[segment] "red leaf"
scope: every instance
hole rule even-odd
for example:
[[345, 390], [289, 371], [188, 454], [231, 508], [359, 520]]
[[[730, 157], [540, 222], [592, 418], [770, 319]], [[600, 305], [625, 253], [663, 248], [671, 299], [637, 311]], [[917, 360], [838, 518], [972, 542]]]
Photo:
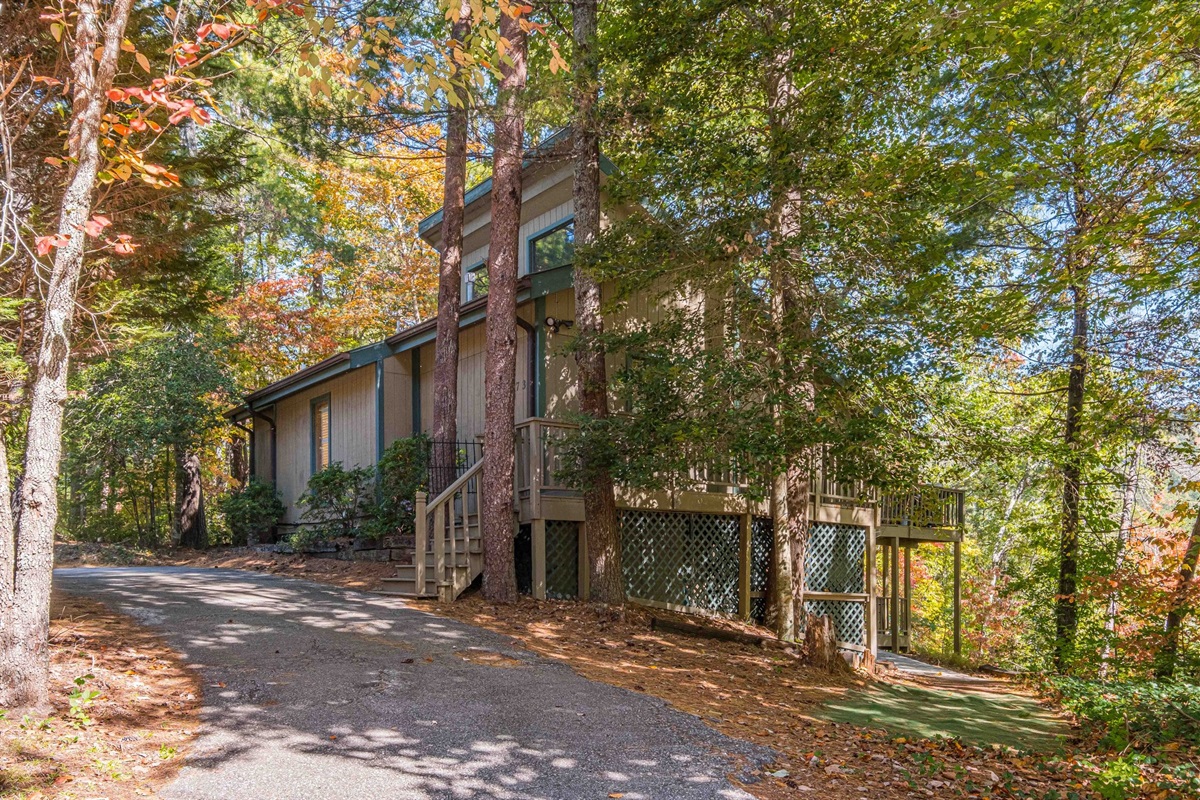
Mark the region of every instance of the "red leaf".
[[118, 102], [123, 101], [126, 97], [126, 92], [119, 88], [111, 88], [106, 93], [107, 98], [114, 102]]

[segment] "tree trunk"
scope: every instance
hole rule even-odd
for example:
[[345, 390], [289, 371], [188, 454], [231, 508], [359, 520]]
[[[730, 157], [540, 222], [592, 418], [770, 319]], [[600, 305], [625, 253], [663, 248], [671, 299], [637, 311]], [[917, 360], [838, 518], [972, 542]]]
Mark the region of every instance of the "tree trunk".
[[526, 36], [517, 17], [501, 13], [499, 34], [509, 42], [508, 63], [502, 64], [494, 129], [494, 157], [488, 262], [489, 278], [485, 339], [486, 354], [484, 463], [482, 481], [483, 506], [482, 521], [484, 557], [483, 594], [489, 600], [503, 602], [515, 601], [517, 593], [514, 558], [514, 531], [513, 490], [515, 451], [516, 288], [521, 204], [524, 124], [522, 96], [526, 78]]
[[[1122, 497], [1122, 506], [1117, 536], [1114, 571], [1118, 573], [1123, 565], [1127, 541], [1133, 522], [1138, 488], [1139, 446], [1135, 445], [1129, 457], [1124, 477]], [[1110, 677], [1110, 667], [1115, 648], [1117, 623], [1119, 612], [1119, 592], [1114, 588], [1108, 596], [1105, 618], [1105, 629], [1107, 634], [1101, 653], [1100, 674], [1102, 678]]]
[[[461, 296], [462, 254], [468, 135], [468, 94], [466, 86], [460, 84], [460, 68], [454, 65], [450, 78], [455, 90], [447, 115], [443, 211], [441, 230], [442, 244], [439, 266], [439, 283], [434, 375], [433, 420], [433, 441], [430, 493], [434, 497], [452, 483], [456, 475], [457, 395], [459, 360], [459, 317]], [[460, 44], [469, 35], [471, 24], [470, 2], [462, 2], [459, 11], [459, 18], [452, 25], [452, 39]]]
[[85, 248], [83, 228], [90, 216], [100, 159], [99, 128], [115, 73], [132, 0], [115, 0], [104, 23], [97, 0], [79, 0], [74, 45], [72, 119], [67, 141], [70, 166], [58, 221], [58, 234], [69, 239], [57, 249], [44, 296], [42, 332], [30, 402], [26, 439], [25, 461], [16, 513], [16, 544], [11, 589], [12, 606], [5, 638], [0, 644], [0, 707], [46, 706], [48, 699], [48, 663], [49, 600], [53, 565], [53, 537], [58, 515], [57, 487], [62, 451], [62, 426], [76, 298]]
[[796, 630], [794, 612], [794, 602], [790, 528], [787, 521], [788, 515], [787, 501], [788, 497], [786, 473], [773, 478], [770, 496], [770, 511], [773, 522], [773, 543], [768, 574], [766, 622], [781, 640], [791, 641], [795, 639]]
[[248, 484], [249, 476], [249, 461], [247, 457], [247, 443], [245, 438], [239, 434], [230, 435], [228, 442], [230, 457], [230, 475], [240, 491], [244, 490]]
[[[599, 88], [598, 55], [596, 51], [597, 0], [572, 0], [573, 35], [575, 47], [574, 82], [575, 115], [574, 126], [574, 232], [576, 248], [585, 248], [595, 243], [600, 231], [600, 157], [596, 111]], [[588, 480], [583, 492], [590, 599], [596, 602], [619, 605], [625, 600], [621, 556], [621, 545], [613, 481], [608, 464], [584, 455], [582, 469]], [[598, 338], [603, 332], [601, 285], [576, 261], [574, 272], [575, 311], [578, 336], [575, 355], [580, 408], [581, 414], [596, 420], [608, 418], [608, 387], [604, 346]]]
[[1194, 590], [1193, 583], [1200, 560], [1200, 515], [1198, 515], [1192, 527], [1181, 565], [1179, 579], [1170, 608], [1166, 617], [1164, 629], [1164, 642], [1158, 657], [1155, 673], [1158, 679], [1167, 679], [1173, 677], [1179, 650], [1179, 635], [1183, 624], [1192, 611], [1192, 594]]
[[791, 544], [790, 553], [792, 564], [792, 586], [795, 620], [809, 622], [812, 618], [804, 607], [804, 595], [807, 589], [806, 555], [811, 531], [809, 511], [811, 488], [811, 470], [808, 458], [803, 458], [800, 463], [790, 465], [787, 474], [787, 534]]
[[177, 528], [177, 538], [180, 546], [199, 550], [207, 547], [208, 543], [201, 474], [201, 463], [198, 455], [192, 450], [177, 446], [175, 450], [176, 464], [176, 495], [175, 499]]
[[1072, 287], [1073, 305], [1073, 322], [1071, 364], [1068, 385], [1064, 441], [1066, 458], [1063, 468], [1063, 512], [1060, 538], [1058, 587], [1055, 602], [1055, 667], [1058, 672], [1064, 672], [1072, 660], [1078, 619], [1076, 602], [1081, 486], [1081, 430], [1088, 360], [1087, 354], [1089, 330], [1087, 285], [1077, 279]]

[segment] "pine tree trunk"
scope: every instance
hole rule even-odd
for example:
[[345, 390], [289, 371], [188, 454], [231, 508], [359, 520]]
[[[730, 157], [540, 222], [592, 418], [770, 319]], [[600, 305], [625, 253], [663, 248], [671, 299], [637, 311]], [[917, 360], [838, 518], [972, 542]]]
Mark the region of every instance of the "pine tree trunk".
[[485, 429], [482, 486], [483, 502], [482, 525], [484, 554], [483, 593], [489, 601], [510, 602], [517, 598], [514, 557], [514, 480], [515, 446], [516, 291], [521, 203], [524, 124], [522, 96], [526, 78], [526, 35], [517, 19], [503, 12], [500, 19], [500, 36], [508, 41], [510, 63], [502, 64], [495, 120], [490, 239], [488, 259], [489, 281], [485, 337]]
[[[456, 65], [450, 79], [455, 84], [457, 104], [451, 103], [447, 116], [442, 228], [442, 247], [439, 264], [439, 284], [434, 373], [433, 422], [433, 441], [430, 493], [434, 497], [453, 482], [456, 473], [457, 397], [459, 358], [459, 323], [462, 271], [462, 249], [468, 137], [468, 95], [466, 87], [458, 85], [460, 71]], [[452, 24], [452, 39], [460, 43], [469, 35], [471, 24], [470, 2], [463, 2], [459, 10], [459, 19]]]
[[792, 587], [794, 608], [793, 617], [797, 622], [804, 620], [806, 625], [811, 618], [804, 606], [804, 595], [807, 589], [806, 558], [811, 529], [809, 510], [811, 489], [811, 473], [808, 459], [790, 465], [787, 475], [787, 524], [792, 564]]
[[1173, 678], [1178, 657], [1180, 629], [1192, 611], [1191, 596], [1194, 590], [1193, 584], [1200, 559], [1200, 515], [1198, 515], [1192, 527], [1180, 570], [1180, 575], [1171, 606], [1166, 617], [1164, 629], [1164, 642], [1157, 660], [1155, 674], [1158, 679]]
[[794, 641], [796, 633], [791, 549], [792, 545], [787, 501], [788, 497], [786, 473], [773, 478], [770, 495], [770, 510], [773, 522], [773, 543], [768, 575], [766, 622], [780, 640]]
[[[598, 57], [596, 50], [597, 0], [572, 0], [572, 15], [575, 50], [574, 79], [575, 118], [574, 123], [574, 232], [576, 248], [585, 248], [595, 243], [600, 231], [600, 157], [596, 111], [599, 88]], [[607, 465], [585, 456], [581, 466], [588, 479], [583, 493], [590, 599], [596, 602], [619, 605], [625, 600], [620, 536], [612, 475]], [[601, 285], [577, 264], [574, 273], [575, 310], [578, 348], [575, 352], [580, 410], [583, 415], [599, 421], [608, 418], [608, 387], [604, 347], [597, 337], [603, 333]]]
[[180, 546], [199, 550], [207, 547], [208, 541], [201, 475], [201, 463], [198, 455], [192, 450], [179, 446], [175, 448], [176, 465], [176, 504], [177, 538]]
[[[101, 6], [94, 0], [79, 0], [77, 14], [72, 71], [73, 77], [72, 120], [67, 140], [70, 169], [59, 212], [58, 234], [69, 239], [57, 249], [44, 296], [42, 334], [30, 398], [24, 468], [15, 516], [16, 540], [11, 581], [11, 610], [7, 609], [4, 641], [0, 641], [0, 707], [46, 706], [48, 699], [49, 633], [49, 601], [53, 564], [53, 538], [58, 516], [57, 485], [61, 466], [63, 417], [76, 298], [85, 248], [83, 228], [90, 216], [100, 159], [99, 128], [107, 102], [106, 91], [112, 86], [132, 0], [115, 0], [106, 22], [101, 20]], [[2, 580], [10, 581], [7, 570]]]
[[1063, 469], [1063, 511], [1060, 537], [1058, 586], [1055, 602], [1055, 667], [1058, 672], [1064, 672], [1072, 661], [1078, 618], [1076, 601], [1081, 488], [1081, 430], [1088, 360], [1087, 355], [1089, 331], [1087, 285], [1077, 280], [1072, 287], [1073, 305], [1073, 322], [1071, 362], [1067, 393], [1066, 419], [1064, 432], [1065, 458]]

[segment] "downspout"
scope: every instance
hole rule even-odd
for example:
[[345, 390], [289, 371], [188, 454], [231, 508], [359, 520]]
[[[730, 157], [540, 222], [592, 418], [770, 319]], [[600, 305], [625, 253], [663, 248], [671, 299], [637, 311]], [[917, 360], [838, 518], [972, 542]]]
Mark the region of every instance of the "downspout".
[[537, 336], [537, 327], [517, 315], [516, 320], [517, 325], [527, 332], [527, 369], [528, 377], [527, 396], [528, 416], [532, 418], [538, 416], [537, 399], [538, 367]]

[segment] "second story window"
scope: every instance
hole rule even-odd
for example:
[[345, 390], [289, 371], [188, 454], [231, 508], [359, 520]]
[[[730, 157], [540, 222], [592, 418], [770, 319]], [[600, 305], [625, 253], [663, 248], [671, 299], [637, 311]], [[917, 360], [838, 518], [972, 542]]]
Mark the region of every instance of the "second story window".
[[312, 437], [312, 467], [314, 473], [329, 466], [330, 460], [330, 406], [329, 395], [323, 397], [313, 401], [311, 409]]
[[488, 291], [488, 281], [487, 262], [482, 262], [468, 270], [466, 274], [466, 289], [465, 300], [470, 301], [485, 296]]
[[529, 273], [545, 271], [573, 264], [574, 258], [574, 226], [572, 220], [540, 235], [530, 241], [529, 252]]

